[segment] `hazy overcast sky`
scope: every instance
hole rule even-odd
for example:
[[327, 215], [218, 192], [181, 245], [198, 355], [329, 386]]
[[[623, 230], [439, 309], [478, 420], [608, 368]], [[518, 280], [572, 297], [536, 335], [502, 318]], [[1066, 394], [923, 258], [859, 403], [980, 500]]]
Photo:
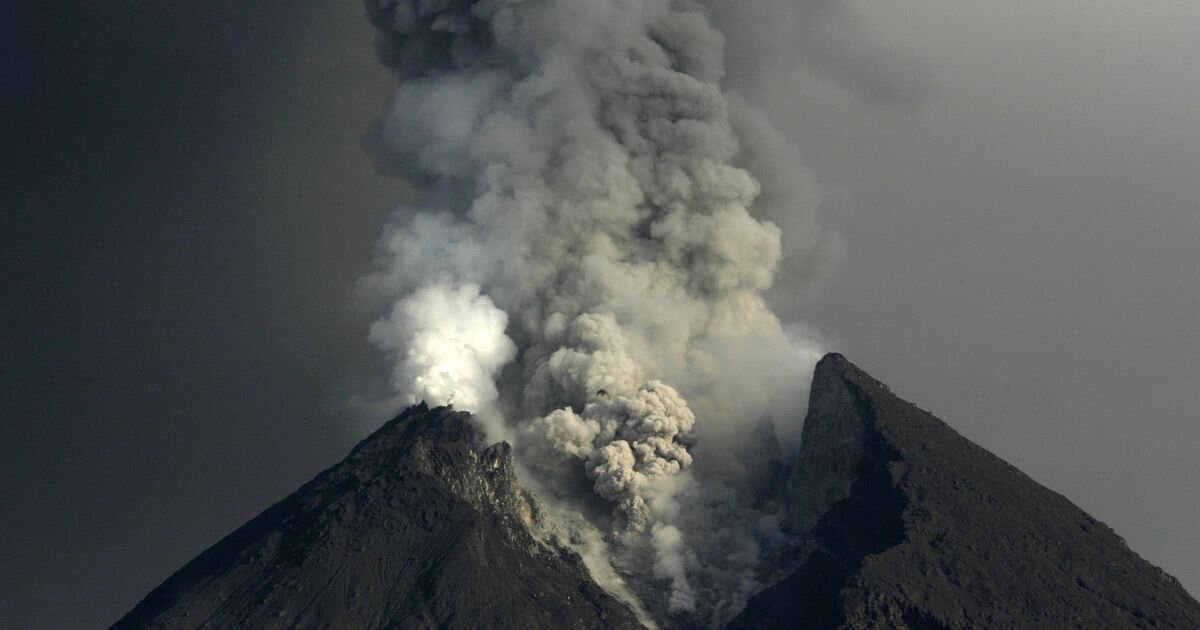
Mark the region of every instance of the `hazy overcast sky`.
[[[109, 624], [184, 562], [345, 454], [364, 428], [345, 409], [359, 382], [376, 374], [362, 319], [350, 308], [349, 285], [369, 263], [380, 223], [406, 187], [373, 172], [358, 140], [387, 97], [392, 79], [373, 59], [372, 32], [358, 3], [212, 2], [163, 4], [113, 0], [12, 10], [1, 37], [0, 288], [0, 506], [0, 628], [91, 627]], [[786, 309], [817, 326], [848, 357], [913, 401], [1114, 527], [1138, 552], [1200, 593], [1200, 131], [1200, 4], [1173, 0], [1152, 3], [906, 0], [885, 3], [749, 0], [797, 15], [762, 25], [729, 14], [731, 85], [766, 104], [771, 117], [797, 141], [826, 194], [826, 219], [846, 240], [846, 257], [819, 297]]]
[[780, 87], [773, 110], [794, 112], [784, 123], [805, 149], [820, 180], [845, 192], [847, 199], [830, 217], [847, 239], [849, 256], [810, 316], [837, 341], [837, 346], [897, 390], [1114, 527], [1141, 554], [1180, 578], [1193, 594], [1200, 592], [1200, 250], [1200, 13], [1200, 4], [1181, 1], [1143, 3], [1066, 1], [985, 3], [907, 0], [862, 4], [862, 28], [916, 59], [914, 84], [925, 84], [929, 98], [909, 108], [859, 101], [834, 88]]

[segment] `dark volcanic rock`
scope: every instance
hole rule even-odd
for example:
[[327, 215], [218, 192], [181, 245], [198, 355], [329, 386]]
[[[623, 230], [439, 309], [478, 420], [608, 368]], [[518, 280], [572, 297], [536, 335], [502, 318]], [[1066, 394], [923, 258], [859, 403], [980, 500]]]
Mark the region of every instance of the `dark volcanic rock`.
[[607, 594], [591, 580], [577, 555], [536, 535], [544, 523], [538, 506], [517, 484], [507, 443], [480, 450], [465, 413], [414, 406], [358, 445], [349, 456], [197, 557], [153, 591], [113, 628], [640, 628], [630, 609]]
[[[817, 365], [798, 463], [786, 475], [786, 490], [766, 479], [764, 490], [788, 503], [787, 529], [797, 534], [795, 571], [752, 599], [730, 628], [1200, 628], [1200, 605], [1172, 578], [1134, 554], [1115, 533], [1063, 498], [958, 434], [932, 415], [902, 400], [839, 355], [828, 355]], [[358, 445], [349, 456], [184, 566], [113, 627], [127, 628], [640, 628], [634, 613], [593, 583], [578, 556], [557, 544], [537, 502], [518, 486], [507, 444], [482, 448], [466, 414], [420, 406], [410, 409]]]
[[816, 369], [799, 462], [789, 480], [793, 529], [810, 532], [799, 568], [783, 581], [754, 597], [729, 627], [742, 628], [1200, 628], [1200, 605], [1171, 577], [1133, 553], [1114, 532], [1062, 497], [960, 435], [930, 414], [906, 402], [839, 355], [827, 355]]

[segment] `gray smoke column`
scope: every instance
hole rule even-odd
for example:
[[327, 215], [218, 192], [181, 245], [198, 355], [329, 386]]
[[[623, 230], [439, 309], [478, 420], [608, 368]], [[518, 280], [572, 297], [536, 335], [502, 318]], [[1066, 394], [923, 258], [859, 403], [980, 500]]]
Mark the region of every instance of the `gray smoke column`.
[[782, 325], [763, 298], [784, 258], [782, 231], [767, 215], [803, 230], [788, 237], [788, 269], [818, 268], [825, 253], [810, 178], [761, 113], [722, 90], [723, 40], [702, 3], [658, 0], [368, 0], [369, 14], [382, 33], [381, 54], [402, 79], [370, 142], [379, 157], [425, 187], [419, 206], [400, 208], [384, 235], [381, 267], [363, 281], [364, 290], [388, 305], [369, 337], [394, 360], [393, 383], [399, 405], [423, 400], [474, 411], [483, 419], [490, 438], [512, 440], [526, 474], [606, 587], [640, 602], [661, 623], [717, 623], [736, 610], [771, 568], [781, 511], [768, 495], [773, 468], [798, 437], [807, 392], [802, 389], [821, 350], [811, 335]]

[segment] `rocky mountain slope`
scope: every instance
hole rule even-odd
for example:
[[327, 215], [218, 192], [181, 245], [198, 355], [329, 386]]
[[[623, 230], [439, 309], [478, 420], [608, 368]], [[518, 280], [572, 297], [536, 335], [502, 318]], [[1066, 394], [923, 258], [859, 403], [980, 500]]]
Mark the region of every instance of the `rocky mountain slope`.
[[[786, 528], [795, 538], [796, 557], [771, 559], [773, 564], [796, 569], [752, 598], [729, 628], [1200, 628], [1200, 605], [1172, 578], [1136, 555], [1111, 529], [891, 391], [839, 355], [828, 355], [816, 366], [802, 444], [783, 485], [765, 489], [787, 506]], [[196, 558], [153, 591], [113, 628], [641, 628], [636, 614], [593, 582], [578, 556], [555, 542], [539, 503], [518, 485], [508, 445], [483, 446], [466, 413], [421, 405], [411, 408], [358, 445], [348, 457]]]
[[518, 487], [507, 443], [480, 449], [466, 414], [422, 405], [411, 408], [358, 445], [346, 458], [197, 557], [152, 592], [113, 628], [138, 628], [622, 628], [642, 627], [629, 609], [594, 584], [577, 555], [535, 535], [544, 525], [538, 504]]
[[794, 527], [809, 531], [807, 548], [799, 568], [778, 584], [755, 596], [730, 628], [1200, 628], [1200, 605], [1172, 578], [1131, 551], [1120, 537], [1067, 500], [958, 434], [936, 417], [906, 402], [839, 355], [827, 355], [816, 369], [799, 462], [790, 479]]

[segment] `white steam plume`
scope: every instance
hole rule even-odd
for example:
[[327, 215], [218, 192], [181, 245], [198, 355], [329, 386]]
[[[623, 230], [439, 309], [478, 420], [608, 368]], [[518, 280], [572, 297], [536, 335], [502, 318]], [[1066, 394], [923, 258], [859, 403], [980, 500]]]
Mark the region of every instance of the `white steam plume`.
[[721, 90], [723, 38], [710, 24], [704, 3], [680, 0], [367, 0], [368, 11], [382, 34], [382, 53], [402, 80], [372, 138], [375, 151], [427, 187], [420, 206], [401, 209], [385, 234], [383, 264], [363, 285], [390, 303], [390, 313], [373, 326], [370, 340], [394, 358], [393, 383], [402, 402], [423, 399], [502, 417], [506, 427], [490, 436], [511, 436], [528, 480], [582, 541], [604, 535], [607, 564], [660, 622], [719, 623], [737, 610], [772, 567], [768, 560], [782, 543], [770, 489], [779, 454], [798, 437], [808, 375], [819, 353], [815, 340], [787, 333], [764, 299], [784, 255], [778, 224], [755, 217], [754, 204], [761, 195], [786, 225], [802, 231], [787, 238], [789, 267], [808, 274], [829, 251], [816, 220], [816, 193], [804, 171], [793, 182], [777, 169], [761, 181], [748, 169], [785, 153], [765, 117]]
[[440, 285], [426, 286], [395, 304], [389, 316], [376, 322], [370, 329], [369, 341], [394, 357], [393, 386], [403, 395], [402, 404], [411, 405], [423, 400], [434, 405], [454, 405], [464, 409], [489, 410], [499, 396], [494, 381], [500, 370], [516, 356], [516, 346], [504, 333], [508, 320], [506, 313], [498, 309], [488, 297], [481, 295], [478, 285], [466, 284], [456, 288]]

